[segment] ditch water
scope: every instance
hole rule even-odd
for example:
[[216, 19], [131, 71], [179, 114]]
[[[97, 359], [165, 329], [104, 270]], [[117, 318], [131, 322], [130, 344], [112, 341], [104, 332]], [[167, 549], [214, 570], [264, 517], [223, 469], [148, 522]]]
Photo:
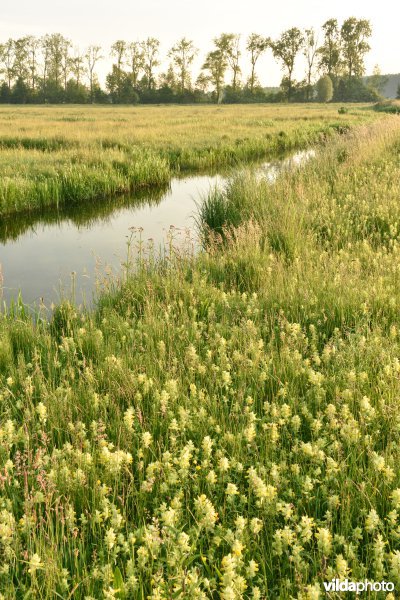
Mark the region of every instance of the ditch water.
[[[25, 304], [35, 307], [41, 306], [49, 309], [62, 298], [72, 298], [78, 303], [92, 304], [97, 287], [105, 278], [119, 273], [127, 257], [128, 242], [133, 234], [132, 248], [134, 252], [140, 237], [145, 248], [153, 245], [155, 256], [165, 247], [169, 236], [173, 236], [175, 244], [191, 244], [195, 251], [198, 246], [196, 239], [195, 218], [198, 204], [214, 185], [223, 185], [227, 175], [217, 174], [172, 179], [169, 189], [136, 194], [128, 197], [123, 196], [70, 208], [50, 209], [41, 213], [18, 215], [0, 221], [0, 297], [7, 305], [20, 294]], [[256, 170], [259, 177], [265, 177], [272, 182], [283, 169], [300, 167], [315, 154], [311, 149], [276, 161], [258, 164]]]

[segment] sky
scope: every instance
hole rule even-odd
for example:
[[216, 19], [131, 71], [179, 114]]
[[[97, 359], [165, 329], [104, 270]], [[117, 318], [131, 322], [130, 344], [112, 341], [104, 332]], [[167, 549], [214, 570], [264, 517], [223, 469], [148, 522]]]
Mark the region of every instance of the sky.
[[[400, 2], [390, 0], [383, 3], [370, 0], [337, 0], [333, 3], [322, 0], [290, 0], [270, 2], [266, 0], [201, 0], [193, 3], [187, 0], [41, 0], [0, 0], [3, 5], [0, 10], [0, 41], [29, 34], [40, 36], [46, 33], [61, 33], [81, 49], [93, 43], [102, 45], [105, 56], [115, 39], [124, 39], [128, 41], [142, 40], [149, 36], [158, 38], [161, 43], [161, 70], [166, 70], [167, 63], [166, 56], [169, 49], [178, 39], [185, 37], [193, 40], [199, 51], [194, 67], [195, 75], [200, 68], [206, 53], [212, 46], [212, 39], [223, 32], [241, 34], [243, 48], [242, 67], [245, 77], [247, 73], [245, 39], [252, 31], [275, 39], [286, 29], [295, 26], [302, 28], [319, 28], [329, 18], [336, 17], [340, 23], [350, 16], [369, 19], [374, 29], [370, 44], [372, 49], [366, 58], [367, 75], [377, 63], [383, 73], [400, 73], [399, 38]], [[259, 62], [257, 70], [261, 83], [266, 86], [279, 86], [282, 74], [270, 51]], [[102, 83], [110, 65], [109, 60], [103, 60], [97, 69]], [[299, 80], [303, 78], [303, 65], [299, 58], [296, 74]]]

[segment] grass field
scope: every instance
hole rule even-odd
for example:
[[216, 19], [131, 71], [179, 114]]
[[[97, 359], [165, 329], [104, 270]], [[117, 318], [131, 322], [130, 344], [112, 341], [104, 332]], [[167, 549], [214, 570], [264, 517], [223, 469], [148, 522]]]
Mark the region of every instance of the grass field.
[[58, 307], [50, 324], [39, 321], [35, 326], [22, 308], [0, 318], [0, 587], [4, 599], [35, 598], [218, 599], [228, 600], [251, 599], [314, 600], [326, 598], [322, 582], [334, 578], [394, 582], [396, 592], [368, 597], [395, 600], [400, 590], [400, 170], [400, 118], [388, 114], [375, 123], [360, 124], [348, 134], [331, 138], [301, 170], [283, 173], [273, 185], [246, 171], [233, 177], [224, 190], [211, 194], [199, 224], [208, 242], [207, 250], [195, 257], [178, 255], [157, 267], [144, 260], [106, 290], [94, 312], [80, 313], [67, 302]]
[[70, 106], [0, 106], [0, 216], [22, 211], [33, 211], [49, 206], [71, 205], [118, 193], [124, 193], [138, 189], [165, 185], [175, 173], [223, 167], [267, 156], [271, 157], [327, 139], [337, 131], [344, 131], [350, 126], [378, 118], [368, 106], [352, 105], [347, 115], [338, 115], [338, 105], [291, 105], [289, 106], [175, 106], [144, 107]]

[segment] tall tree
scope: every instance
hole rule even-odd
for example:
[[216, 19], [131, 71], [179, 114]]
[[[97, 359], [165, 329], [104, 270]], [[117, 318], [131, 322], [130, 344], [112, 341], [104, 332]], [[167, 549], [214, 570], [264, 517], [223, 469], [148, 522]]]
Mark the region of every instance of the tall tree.
[[68, 69], [68, 54], [71, 43], [59, 33], [45, 35], [42, 41], [44, 64], [44, 77], [45, 85], [50, 79], [54, 83], [56, 87], [60, 86], [63, 76], [65, 85], [65, 76]]
[[46, 92], [50, 67], [51, 47], [51, 41], [49, 35], [45, 35], [40, 41], [41, 43], [43, 64], [42, 69], [43, 76], [42, 77], [42, 86], [44, 98], [46, 101]]
[[96, 45], [90, 45], [86, 51], [85, 57], [87, 69], [87, 73], [89, 78], [90, 98], [90, 102], [93, 103], [94, 99], [94, 92], [95, 72], [95, 68], [97, 63], [102, 59], [101, 52], [101, 47]]
[[[125, 41], [121, 40], [117, 40], [111, 47], [111, 53], [115, 58], [117, 63], [113, 64], [112, 73], [109, 75], [112, 79], [112, 87], [114, 91], [114, 96], [117, 100], [122, 92], [122, 86], [125, 76], [123, 69], [126, 57], [127, 45]], [[109, 85], [109, 89], [111, 89]]]
[[226, 47], [227, 56], [228, 64], [232, 72], [232, 86], [233, 90], [236, 90], [239, 84], [239, 79], [241, 72], [241, 68], [239, 62], [241, 54], [240, 47], [240, 34], [223, 34], [220, 39], [226, 43], [222, 43], [222, 47]]
[[10, 38], [5, 43], [0, 46], [0, 55], [2, 67], [1, 70], [5, 75], [6, 80], [8, 88], [10, 91], [14, 74], [15, 48], [14, 41]]
[[319, 58], [319, 66], [323, 73], [327, 74], [332, 79], [338, 75], [341, 67], [341, 39], [337, 19], [329, 19], [322, 27], [324, 34], [324, 40], [322, 45], [318, 50]]
[[216, 49], [216, 50], [209, 52], [203, 65], [204, 70], [208, 71], [208, 78], [214, 87], [215, 88], [216, 100], [218, 103], [222, 101], [222, 91], [226, 70], [228, 66], [227, 53], [220, 49]]
[[40, 39], [39, 39], [34, 36], [28, 36], [27, 39], [28, 66], [30, 75], [30, 87], [34, 93], [36, 89], [37, 80], [38, 62], [38, 57], [40, 49], [41, 43]]
[[293, 72], [296, 58], [304, 43], [304, 38], [302, 33], [298, 28], [294, 27], [282, 33], [281, 37], [276, 41], [271, 43], [272, 50], [274, 55], [282, 64], [282, 69], [287, 72], [284, 79], [287, 89], [287, 98], [289, 102], [292, 96], [293, 82]]
[[314, 29], [312, 28], [310, 29], [306, 29], [304, 33], [304, 45], [303, 54], [306, 60], [307, 69], [306, 74], [306, 80], [307, 84], [306, 89], [306, 98], [308, 102], [311, 96], [312, 88], [312, 81], [315, 62], [316, 57], [318, 48], [318, 40]]
[[61, 43], [61, 70], [63, 81], [64, 92], [66, 92], [67, 87], [68, 77], [72, 69], [73, 64], [73, 60], [70, 55], [70, 52], [72, 45], [70, 41], [64, 38]]
[[248, 38], [246, 48], [249, 53], [250, 53], [251, 71], [249, 79], [249, 87], [252, 94], [257, 80], [256, 73], [256, 64], [261, 55], [267, 50], [271, 43], [270, 38], [265, 38], [258, 34], [252, 33]]
[[154, 71], [156, 67], [160, 64], [158, 58], [160, 42], [156, 38], [150, 37], [141, 43], [141, 47], [143, 52], [144, 62], [144, 69], [145, 75], [147, 82], [147, 86], [149, 90], [154, 88], [155, 82], [155, 76]]
[[133, 87], [137, 88], [140, 75], [143, 70], [144, 66], [144, 57], [143, 52], [141, 48], [140, 42], [135, 42], [129, 43], [128, 50], [128, 59], [130, 67], [131, 76]]
[[169, 58], [173, 61], [171, 62], [178, 72], [180, 92], [182, 94], [184, 93], [185, 89], [190, 87], [190, 67], [198, 51], [195, 47], [193, 41], [185, 38], [182, 38], [172, 47], [168, 54]]
[[355, 77], [361, 77], [365, 71], [364, 59], [365, 55], [370, 49], [368, 41], [372, 34], [372, 28], [369, 20], [351, 17], [343, 22], [341, 29], [342, 52], [348, 78]]
[[19, 80], [28, 86], [29, 72], [29, 58], [28, 41], [28, 37], [24, 37], [18, 39], [14, 41], [14, 54], [13, 75], [16, 80]]
[[70, 66], [71, 72], [75, 79], [77, 87], [81, 86], [82, 79], [85, 73], [85, 57], [79, 50], [79, 48], [75, 48], [74, 55], [70, 61]]

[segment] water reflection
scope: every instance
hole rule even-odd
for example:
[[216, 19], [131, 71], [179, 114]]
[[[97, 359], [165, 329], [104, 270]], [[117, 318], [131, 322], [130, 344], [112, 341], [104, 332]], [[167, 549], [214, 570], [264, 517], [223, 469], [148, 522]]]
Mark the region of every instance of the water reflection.
[[164, 197], [170, 192], [170, 185], [163, 188], [138, 192], [134, 195], [123, 195], [94, 201], [90, 203], [75, 204], [71, 206], [62, 206], [58, 208], [50, 207], [30, 213], [19, 213], [2, 219], [0, 223], [0, 243], [4, 244], [9, 241], [15, 241], [22, 235], [28, 232], [37, 233], [38, 226], [50, 225], [59, 226], [66, 221], [77, 227], [90, 227], [99, 222], [107, 222], [114, 213], [122, 209], [133, 209], [145, 205], [150, 206], [159, 204]]
[[3, 279], [3, 298], [7, 303], [21, 291], [24, 302], [28, 304], [43, 302], [47, 306], [75, 290], [75, 300], [79, 303], [83, 302], [90, 304], [99, 274], [105, 271], [109, 273], [118, 272], [122, 263], [126, 260], [127, 242], [132, 227], [143, 228], [143, 240], [151, 239], [156, 252], [164, 244], [170, 225], [180, 229], [193, 228], [193, 215], [196, 208], [195, 201], [220, 179], [216, 176], [202, 176], [185, 179], [174, 179], [167, 190], [118, 197], [108, 201], [98, 202], [57, 210], [50, 210], [28, 215], [18, 215], [0, 222], [0, 262]]

